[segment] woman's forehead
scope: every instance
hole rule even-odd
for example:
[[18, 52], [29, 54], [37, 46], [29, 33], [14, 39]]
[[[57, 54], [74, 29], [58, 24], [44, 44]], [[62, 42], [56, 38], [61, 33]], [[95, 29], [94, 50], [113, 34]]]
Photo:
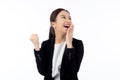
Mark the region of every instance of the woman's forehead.
[[71, 16], [69, 15], [71, 14], [66, 11], [62, 11], [57, 15], [62, 16]]

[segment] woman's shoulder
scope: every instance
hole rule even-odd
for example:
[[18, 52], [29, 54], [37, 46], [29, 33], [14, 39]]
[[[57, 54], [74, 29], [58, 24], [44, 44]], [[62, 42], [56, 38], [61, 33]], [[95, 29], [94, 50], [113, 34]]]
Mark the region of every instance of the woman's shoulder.
[[[51, 39], [44, 40], [42, 43], [43, 45], [47, 45], [53, 43], [54, 43], [54, 39], [51, 38]], [[73, 44], [83, 44], [83, 41], [79, 39], [75, 38], [73, 38]]]
[[73, 38], [73, 44], [74, 48], [78, 49], [82, 51], [83, 51], [84, 46], [83, 41], [79, 39]]
[[42, 44], [46, 45], [51, 43], [54, 42], [54, 39], [51, 38], [51, 39], [44, 40], [42, 43]]
[[73, 43], [83, 43], [83, 41], [79, 39], [75, 38], [73, 38]]

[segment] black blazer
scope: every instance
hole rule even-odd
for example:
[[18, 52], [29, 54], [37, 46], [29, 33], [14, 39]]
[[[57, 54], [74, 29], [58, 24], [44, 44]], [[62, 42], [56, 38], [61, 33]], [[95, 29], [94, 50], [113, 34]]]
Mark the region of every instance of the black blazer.
[[[81, 40], [78, 40], [74, 38], [73, 39], [72, 43], [73, 47], [74, 48], [67, 48], [67, 45], [66, 45], [62, 60], [60, 72], [60, 80], [78, 80], [77, 74], [79, 70], [80, 66], [83, 56], [84, 51], [83, 44]], [[54, 39], [52, 38], [50, 39], [49, 39], [45, 41], [42, 42], [44, 43], [42, 43], [40, 51], [35, 51], [34, 49], [35, 57], [36, 61], [38, 70], [40, 74], [44, 76], [44, 80], [55, 80], [52, 77], [52, 62], [54, 47]]]

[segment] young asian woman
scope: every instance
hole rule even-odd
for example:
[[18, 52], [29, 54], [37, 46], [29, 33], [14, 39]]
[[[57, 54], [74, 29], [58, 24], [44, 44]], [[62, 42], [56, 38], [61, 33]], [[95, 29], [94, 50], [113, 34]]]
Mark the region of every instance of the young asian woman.
[[49, 35], [49, 39], [42, 42], [41, 47], [40, 49], [39, 44], [39, 38], [37, 34], [33, 34], [30, 36], [30, 40], [31, 40], [35, 48], [34, 47], [34, 51], [37, 67], [37, 68], [40, 74], [44, 76], [44, 80], [78, 80], [78, 76], [77, 75], [80, 68], [81, 63], [83, 58], [84, 52], [84, 48], [82, 40], [79, 40], [75, 38], [73, 38], [73, 33], [74, 25], [73, 25], [69, 11], [62, 8], [57, 8], [59, 9], [56, 9], [51, 13], [50, 20], [51, 25]]

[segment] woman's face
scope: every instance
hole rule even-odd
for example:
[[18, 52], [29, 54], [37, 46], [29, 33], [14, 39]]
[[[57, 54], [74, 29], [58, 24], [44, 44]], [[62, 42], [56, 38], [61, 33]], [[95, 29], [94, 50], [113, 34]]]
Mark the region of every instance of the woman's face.
[[65, 34], [66, 33], [68, 28], [70, 27], [72, 23], [70, 14], [66, 11], [62, 11], [57, 15], [56, 20], [56, 21], [52, 23], [52, 25], [54, 28], [56, 33], [61, 33]]

